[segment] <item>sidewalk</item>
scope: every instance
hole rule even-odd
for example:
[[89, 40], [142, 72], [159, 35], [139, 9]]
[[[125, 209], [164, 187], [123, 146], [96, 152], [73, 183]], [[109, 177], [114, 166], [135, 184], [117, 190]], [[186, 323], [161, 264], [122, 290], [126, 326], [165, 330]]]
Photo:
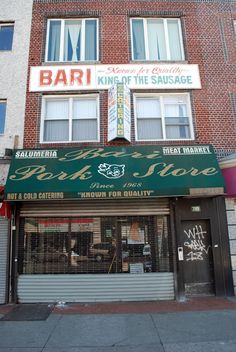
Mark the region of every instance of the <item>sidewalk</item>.
[[57, 314], [134, 314], [157, 313], [164, 313], [192, 311], [217, 310], [228, 309], [236, 309], [236, 297], [230, 298], [203, 297], [205, 298], [192, 298], [187, 299], [183, 302], [173, 301], [130, 302], [97, 303], [89, 304], [67, 304], [63, 307], [55, 307], [53, 312]]
[[[236, 299], [208, 297], [188, 300], [184, 302], [139, 302], [92, 304], [70, 304], [60, 307], [55, 307], [47, 319], [40, 321], [0, 321], [0, 352], [108, 352], [210, 352], [236, 352]], [[0, 306], [0, 314], [6, 314], [13, 306]]]
[[[129, 314], [162, 313], [181, 312], [190, 311], [219, 310], [236, 309], [236, 297], [224, 298], [211, 296], [213, 297], [187, 298], [184, 302], [174, 301], [159, 301], [137, 302], [120, 302], [98, 303], [66, 303], [60, 307], [60, 305], [55, 304], [52, 313], [55, 314]], [[15, 305], [13, 303], [8, 305], [0, 305], [0, 317], [14, 309]]]

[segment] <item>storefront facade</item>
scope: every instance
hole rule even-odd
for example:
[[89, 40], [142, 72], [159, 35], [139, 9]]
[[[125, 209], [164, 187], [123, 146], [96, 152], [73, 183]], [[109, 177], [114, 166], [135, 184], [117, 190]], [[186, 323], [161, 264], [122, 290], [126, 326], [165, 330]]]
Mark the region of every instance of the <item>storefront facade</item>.
[[53, 302], [62, 300], [67, 302], [176, 299], [191, 294], [214, 294], [219, 295], [232, 294], [232, 282], [227, 243], [226, 220], [222, 215], [219, 219], [218, 212], [225, 213], [223, 197], [224, 191], [224, 183], [212, 147], [208, 145], [200, 146], [163, 147], [153, 146], [116, 148], [118, 147], [33, 150], [20, 150], [15, 153], [9, 173], [5, 197], [15, 208], [17, 216], [14, 247], [17, 258], [14, 270], [15, 281], [14, 296], [18, 302]]
[[[223, 178], [215, 155], [235, 150], [235, 82], [228, 62], [235, 62], [234, 50], [229, 50], [235, 35], [232, 20], [235, 10], [232, 4], [198, 1], [189, 2], [169, 1], [66, 1], [33, 0], [33, 7], [26, 101], [23, 150], [14, 150], [4, 199], [11, 205], [13, 217], [11, 229], [11, 300], [18, 302], [53, 302], [57, 301], [78, 302], [173, 299], [183, 299], [188, 295], [233, 295], [232, 274], [224, 197], [226, 193]], [[207, 44], [202, 33], [207, 33], [210, 39]]]
[[236, 153], [233, 153], [228, 156], [222, 159], [219, 164], [224, 178], [227, 192], [227, 195], [225, 199], [226, 204], [227, 218], [229, 236], [230, 250], [232, 269], [234, 287], [234, 291], [236, 295]]

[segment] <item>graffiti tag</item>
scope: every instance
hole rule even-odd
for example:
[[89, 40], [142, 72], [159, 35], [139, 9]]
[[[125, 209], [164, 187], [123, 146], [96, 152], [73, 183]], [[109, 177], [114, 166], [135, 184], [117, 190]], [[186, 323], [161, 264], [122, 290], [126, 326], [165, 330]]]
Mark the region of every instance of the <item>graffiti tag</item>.
[[188, 230], [184, 230], [184, 234], [185, 233], [187, 237], [187, 241], [184, 242], [184, 246], [190, 250], [186, 255], [186, 261], [200, 261], [204, 260], [204, 255], [208, 255], [209, 250], [211, 247], [210, 245], [206, 246], [204, 243], [205, 235], [208, 232], [203, 230], [201, 225], [195, 225], [194, 227]]

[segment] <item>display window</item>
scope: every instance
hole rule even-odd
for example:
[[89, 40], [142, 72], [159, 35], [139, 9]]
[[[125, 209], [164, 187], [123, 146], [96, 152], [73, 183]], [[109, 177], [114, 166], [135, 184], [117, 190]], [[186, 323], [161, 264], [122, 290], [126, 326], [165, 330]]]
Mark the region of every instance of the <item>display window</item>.
[[26, 218], [22, 220], [19, 247], [19, 274], [67, 274], [124, 273], [137, 274], [155, 272], [172, 272], [172, 266], [171, 245], [170, 238], [169, 221], [168, 216], [164, 215], [158, 216], [106, 217], [68, 218]]

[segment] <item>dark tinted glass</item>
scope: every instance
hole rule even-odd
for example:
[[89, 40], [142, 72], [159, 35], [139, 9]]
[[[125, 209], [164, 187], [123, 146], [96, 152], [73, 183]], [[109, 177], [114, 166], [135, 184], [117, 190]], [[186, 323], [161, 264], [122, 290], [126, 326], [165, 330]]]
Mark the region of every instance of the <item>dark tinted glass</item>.
[[6, 107], [6, 103], [4, 102], [0, 102], [0, 134], [3, 134], [4, 132], [5, 127], [5, 123]]
[[14, 26], [12, 25], [0, 25], [0, 50], [11, 50], [12, 48], [13, 34], [14, 30]]

